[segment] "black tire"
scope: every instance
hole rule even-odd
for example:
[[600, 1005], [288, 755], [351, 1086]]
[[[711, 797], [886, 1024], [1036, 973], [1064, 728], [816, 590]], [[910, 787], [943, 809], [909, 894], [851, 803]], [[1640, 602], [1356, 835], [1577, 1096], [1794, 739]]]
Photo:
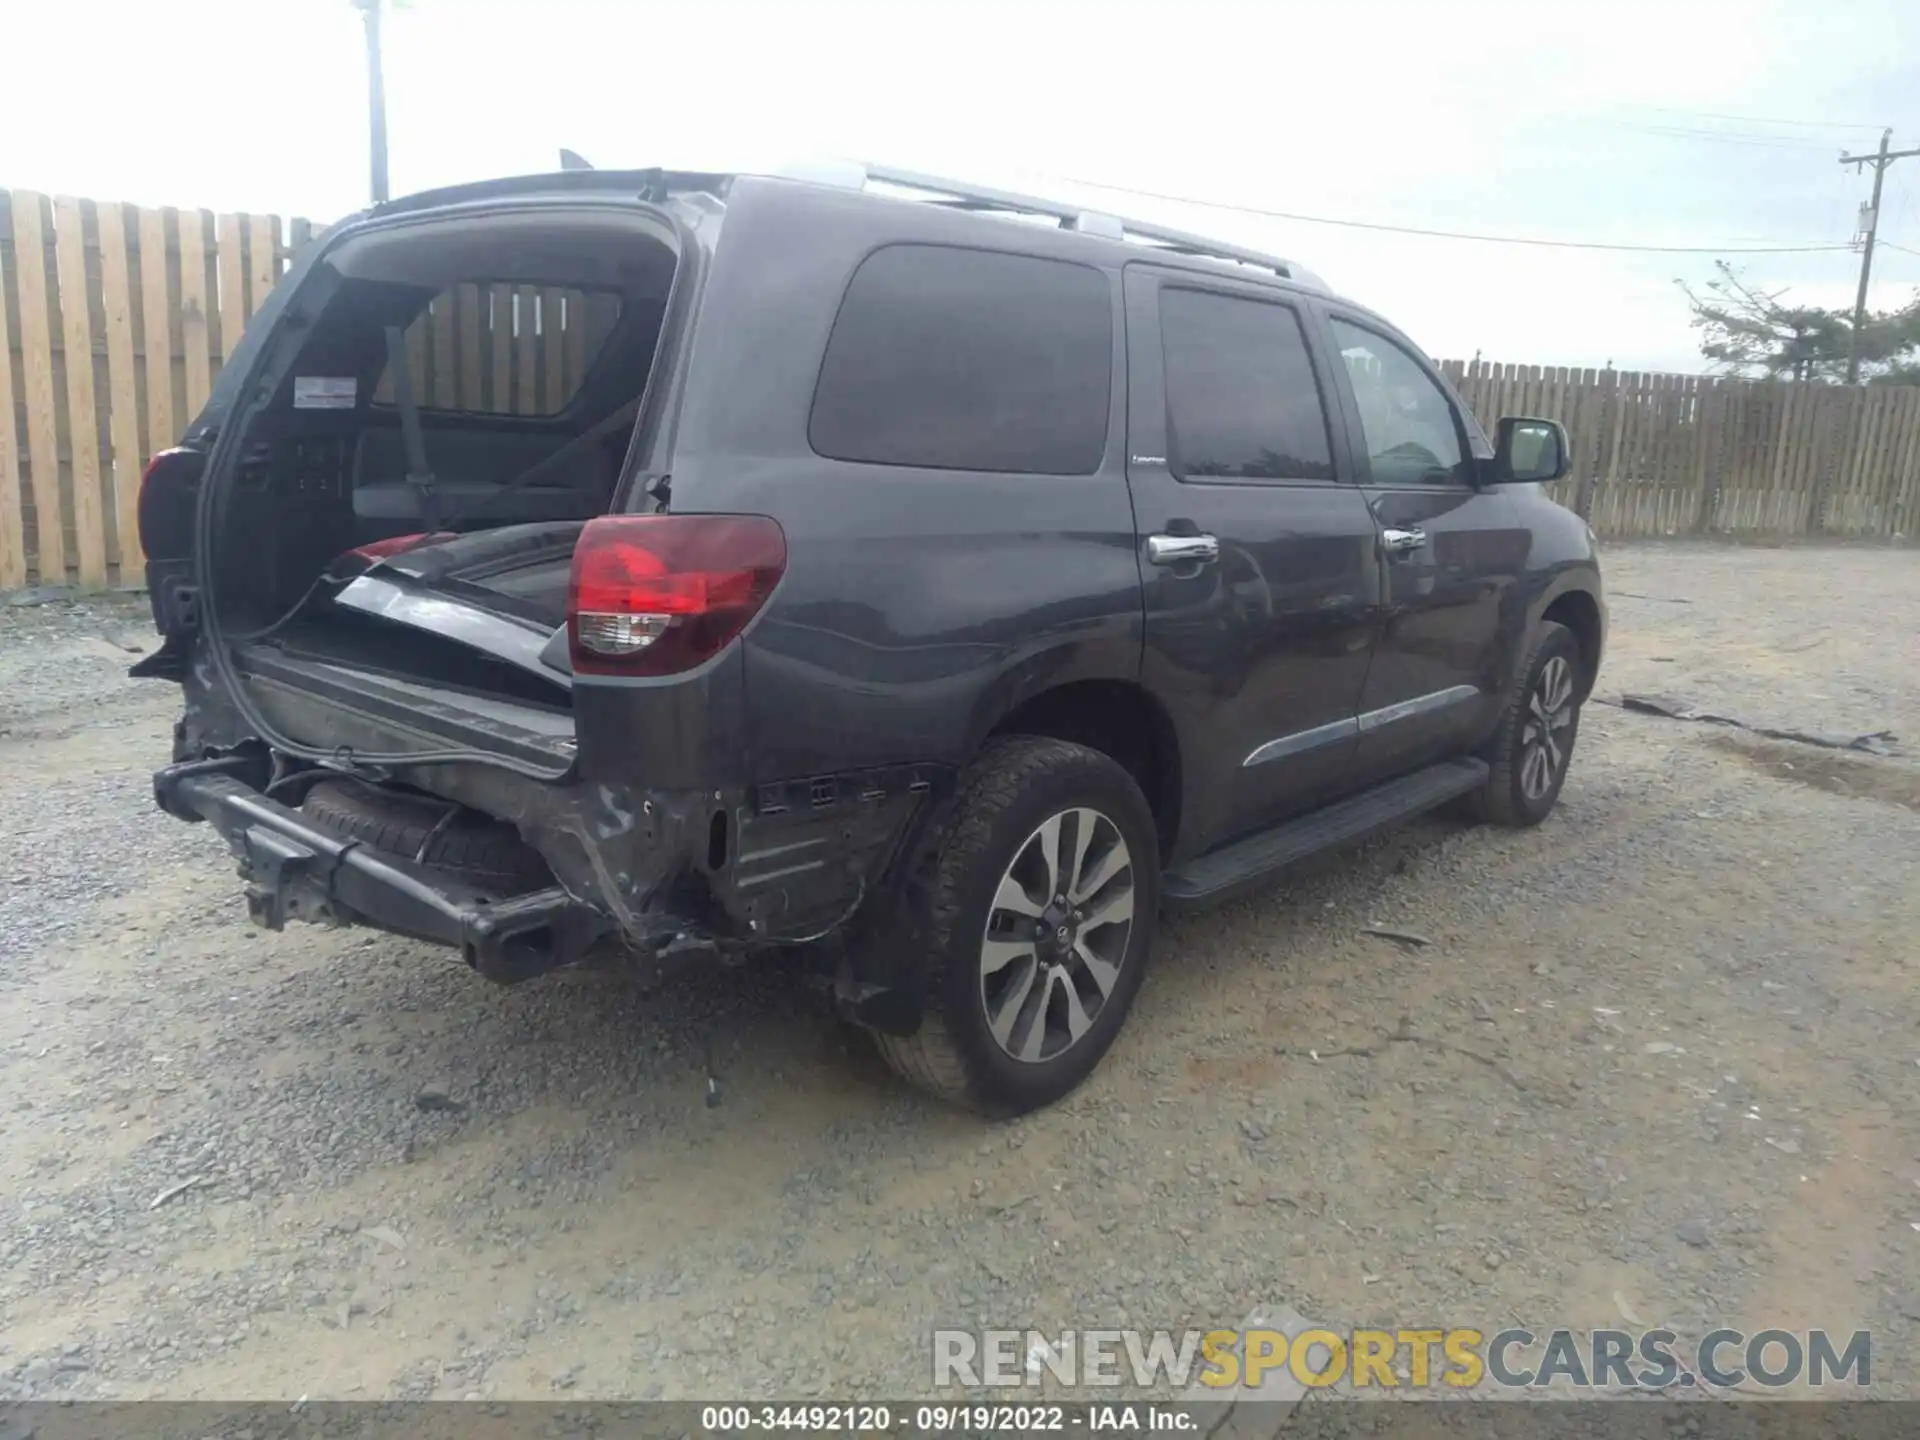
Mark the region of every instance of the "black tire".
[[305, 817], [329, 833], [447, 873], [450, 877], [492, 896], [515, 895], [553, 885], [551, 873], [540, 855], [509, 825], [430, 796], [386, 790], [351, 780], [319, 782], [309, 790], [300, 808]]
[[[1137, 784], [1119, 764], [1096, 750], [1047, 737], [1012, 737], [992, 743], [961, 776], [948, 818], [926, 844], [906, 891], [904, 920], [895, 933], [918, 952], [905, 958], [924, 967], [925, 1005], [920, 1029], [906, 1038], [874, 1031], [877, 1048], [896, 1073], [938, 1097], [993, 1115], [1015, 1115], [1049, 1104], [1078, 1086], [1099, 1063], [1123, 1023], [1141, 982], [1152, 945], [1160, 879], [1156, 832], [1150, 809]], [[981, 958], [1001, 881], [1049, 817], [1073, 810], [1095, 810], [1124, 840], [1131, 865], [1107, 878], [1108, 887], [1132, 880], [1132, 915], [1114, 978], [1082, 1034], [1048, 1059], [1017, 1060], [992, 1036]], [[1045, 1030], [1056, 990], [1044, 987], [1036, 1023]]]
[[[1567, 627], [1547, 620], [1538, 626], [1492, 742], [1484, 754], [1492, 769], [1487, 787], [1468, 798], [1468, 811], [1475, 819], [1520, 829], [1538, 824], [1552, 811], [1566, 779], [1578, 730], [1580, 705], [1584, 697], [1583, 658], [1577, 639]], [[1567, 722], [1553, 733], [1563, 752], [1544, 789], [1530, 795], [1526, 775], [1530, 737], [1536, 729], [1533, 704], [1540, 697], [1543, 678], [1556, 660], [1564, 663], [1571, 675], [1573, 689], [1564, 704]]]

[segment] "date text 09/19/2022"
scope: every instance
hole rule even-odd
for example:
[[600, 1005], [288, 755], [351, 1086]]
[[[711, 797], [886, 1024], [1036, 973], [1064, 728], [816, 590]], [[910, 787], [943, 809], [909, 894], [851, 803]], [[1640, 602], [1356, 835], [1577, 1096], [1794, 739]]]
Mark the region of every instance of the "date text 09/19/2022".
[[1187, 1406], [1163, 1404], [917, 1404], [912, 1407], [851, 1403], [791, 1405], [709, 1405], [701, 1410], [701, 1428], [708, 1434], [743, 1434], [786, 1430], [822, 1433], [871, 1434], [937, 1434], [995, 1432], [1063, 1432], [1074, 1430], [1118, 1432], [1157, 1431], [1175, 1433], [1199, 1430], [1201, 1417]]

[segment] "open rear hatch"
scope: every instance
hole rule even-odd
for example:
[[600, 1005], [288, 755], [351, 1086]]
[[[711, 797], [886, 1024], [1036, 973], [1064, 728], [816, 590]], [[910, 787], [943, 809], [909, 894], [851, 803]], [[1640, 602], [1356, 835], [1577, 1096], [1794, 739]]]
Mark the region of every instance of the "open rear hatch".
[[619, 508], [648, 424], [647, 398], [669, 350], [683, 231], [654, 206], [569, 196], [373, 221], [337, 240], [309, 272], [261, 349], [251, 384], [210, 457], [200, 540], [208, 643], [263, 738], [290, 752], [374, 761], [486, 759], [535, 775], [560, 776], [573, 764], [574, 732], [566, 618], [571, 556], [585, 522]]
[[300, 610], [255, 636], [235, 637], [231, 652], [241, 681], [273, 727], [312, 745], [325, 740], [367, 754], [460, 748], [496, 754], [523, 767], [564, 770], [573, 760], [574, 735], [565, 614], [570, 565], [580, 522], [512, 526], [465, 536], [413, 537], [350, 551], [331, 563]]
[[[773, 796], [759, 814], [737, 769], [746, 658], [735, 642], [783, 578], [785, 534], [769, 516], [668, 512], [671, 420], [697, 289], [722, 223], [722, 177], [688, 176], [684, 199], [658, 171], [615, 178], [534, 178], [505, 198], [484, 189], [401, 203], [348, 223], [301, 257], [222, 378], [220, 397], [142, 486], [141, 531], [158, 563], [154, 610], [168, 641], [145, 672], [181, 683], [186, 705], [155, 798], [169, 814], [212, 822], [236, 851], [256, 920], [275, 929], [291, 918], [362, 922], [459, 947], [482, 974], [515, 980], [614, 943], [648, 954], [694, 945], [754, 946], [829, 932], [859, 900], [861, 875], [826, 858], [853, 818]], [[857, 816], [860, 845], [886, 846], [930, 782], [915, 776]]]

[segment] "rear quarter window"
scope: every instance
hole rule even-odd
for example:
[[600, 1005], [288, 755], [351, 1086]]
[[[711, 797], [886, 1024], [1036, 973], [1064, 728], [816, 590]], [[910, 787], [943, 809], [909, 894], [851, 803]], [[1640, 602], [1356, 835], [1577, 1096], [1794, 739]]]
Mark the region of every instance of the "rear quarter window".
[[[498, 416], [552, 416], [564, 410], [579, 392], [622, 314], [622, 298], [615, 293], [523, 284], [462, 283], [442, 291], [406, 327], [405, 338], [415, 401], [421, 409]], [[372, 396], [375, 405], [393, 406], [394, 392], [391, 368], [384, 366]]]
[[823, 457], [885, 465], [982, 471], [1071, 475], [1092, 473], [1100, 467], [1107, 435], [1113, 342], [1110, 282], [1104, 272], [1074, 263], [954, 247], [904, 244], [886, 247], [865, 258], [849, 283], [826, 348], [810, 416], [809, 443]]

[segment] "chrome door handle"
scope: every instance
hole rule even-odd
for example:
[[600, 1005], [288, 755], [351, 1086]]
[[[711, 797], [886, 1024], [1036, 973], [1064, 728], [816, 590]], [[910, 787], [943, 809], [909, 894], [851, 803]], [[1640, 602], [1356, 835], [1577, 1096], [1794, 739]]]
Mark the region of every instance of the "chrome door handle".
[[1419, 549], [1427, 543], [1428, 538], [1425, 532], [1418, 528], [1407, 530], [1391, 528], [1386, 528], [1381, 531], [1381, 540], [1384, 549], [1390, 553], [1406, 553]]
[[1220, 543], [1213, 535], [1182, 535], [1154, 534], [1148, 536], [1146, 542], [1148, 560], [1155, 565], [1206, 564], [1218, 559]]

